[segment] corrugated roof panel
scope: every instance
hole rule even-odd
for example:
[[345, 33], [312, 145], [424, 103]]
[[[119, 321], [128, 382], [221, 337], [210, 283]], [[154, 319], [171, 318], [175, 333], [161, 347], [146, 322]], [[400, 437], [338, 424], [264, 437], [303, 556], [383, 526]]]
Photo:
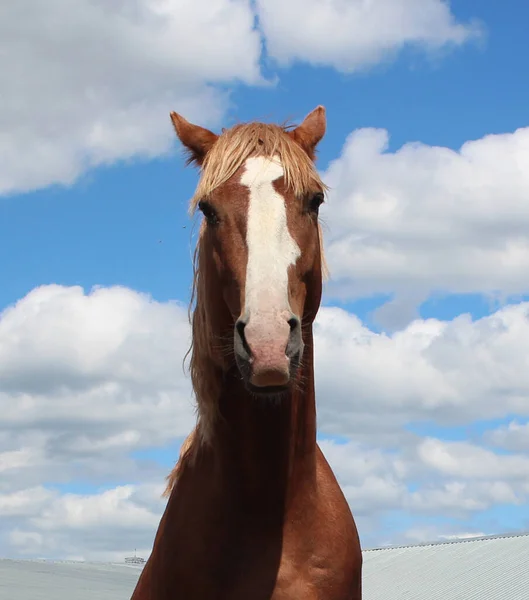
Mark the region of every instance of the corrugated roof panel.
[[0, 563], [0, 600], [129, 600], [142, 568], [137, 566], [88, 563], [10, 560], [2, 559]]
[[493, 600], [529, 600], [529, 534], [513, 537], [499, 537], [474, 539], [438, 544], [364, 551], [363, 586], [365, 600]]

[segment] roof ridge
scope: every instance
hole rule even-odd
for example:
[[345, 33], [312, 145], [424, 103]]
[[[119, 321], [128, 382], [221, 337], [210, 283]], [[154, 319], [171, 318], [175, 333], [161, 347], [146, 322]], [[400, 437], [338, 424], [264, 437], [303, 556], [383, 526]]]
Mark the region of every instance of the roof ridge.
[[413, 544], [407, 544], [377, 547], [365, 549], [363, 552], [374, 552], [388, 550], [432, 546], [445, 545], [467, 543], [491, 540], [521, 537], [529, 537], [529, 531], [520, 531], [511, 533], [495, 534], [480, 536], [464, 537], [445, 540], [439, 540], [424, 542]]

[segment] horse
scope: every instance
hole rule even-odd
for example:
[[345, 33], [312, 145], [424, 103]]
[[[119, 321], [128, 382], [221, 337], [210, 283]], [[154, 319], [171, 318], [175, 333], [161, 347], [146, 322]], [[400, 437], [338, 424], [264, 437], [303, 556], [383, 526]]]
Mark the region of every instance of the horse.
[[187, 154], [187, 163], [199, 167], [199, 179], [189, 212], [201, 211], [203, 217], [195, 250], [191, 313], [190, 375], [197, 403], [197, 425], [183, 444], [177, 465], [168, 478], [167, 504], [154, 539], [153, 547], [130, 600], [361, 600], [362, 556], [357, 528], [348, 503], [317, 442], [313, 344], [313, 323], [319, 309], [326, 268], [319, 214], [327, 189], [315, 167], [316, 147], [326, 132], [325, 107], [317, 106], [297, 127], [256, 122], [237, 124], [218, 135], [171, 111], [173, 127]]

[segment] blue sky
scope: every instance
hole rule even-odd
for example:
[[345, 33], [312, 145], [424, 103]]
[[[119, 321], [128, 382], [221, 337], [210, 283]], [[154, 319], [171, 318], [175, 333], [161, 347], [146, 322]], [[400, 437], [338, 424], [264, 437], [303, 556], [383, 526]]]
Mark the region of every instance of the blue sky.
[[[245, 120], [298, 121], [319, 103], [327, 107], [328, 131], [319, 148], [318, 167], [326, 173], [331, 162], [341, 158], [349, 133], [366, 128], [387, 130], [390, 137], [386, 153], [393, 155], [404, 145], [416, 141], [425, 146], [458, 150], [465, 142], [528, 127], [529, 81], [524, 75], [528, 46], [529, 5], [521, 0], [503, 4], [489, 0], [481, 2], [457, 1], [449, 3], [454, 20], [463, 24], [477, 18], [483, 34], [458, 46], [444, 45], [434, 52], [401, 44], [396, 54], [349, 74], [331, 65], [303, 59], [282, 68], [267, 48], [260, 59], [261, 72], [276, 83], [261, 85], [221, 80], [214, 89], [227, 109], [212, 119], [215, 129]], [[22, 182], [0, 198], [0, 309], [12, 306], [41, 285], [81, 286], [87, 295], [94, 286], [120, 286], [149, 295], [161, 306], [172, 300], [186, 304], [190, 293], [191, 258], [197, 221], [187, 215], [187, 204], [197, 180], [196, 170], [185, 166], [175, 137], [168, 152], [153, 150], [150, 158], [132, 159], [118, 152], [104, 163], [84, 170], [66, 186], [60, 177], [26, 192]], [[408, 530], [422, 528], [425, 538], [465, 532], [492, 533], [529, 527], [529, 512], [498, 492], [496, 501], [474, 499], [477, 507], [458, 516], [444, 515], [442, 505], [429, 515], [398, 500], [375, 518], [365, 517], [365, 538], [367, 546], [401, 540]], [[528, 459], [529, 446], [492, 447], [483, 436], [516, 420], [524, 425], [528, 415], [512, 409], [529, 401], [514, 385], [507, 395], [518, 398], [502, 412], [495, 407], [481, 417], [464, 409], [429, 409], [397, 426], [405, 438], [394, 443], [413, 444], [413, 437], [474, 445], [500, 456]], [[495, 313], [503, 304], [491, 300], [485, 283], [467, 294], [456, 286], [440, 295], [430, 293], [437, 276], [432, 266], [432, 284], [416, 308], [421, 318], [445, 322], [468, 312], [474, 321]], [[137, 465], [123, 474], [89, 466], [59, 482], [55, 474], [30, 484], [57, 489], [61, 495], [91, 494], [123, 484], [142, 485], [148, 469]], [[338, 306], [359, 318], [362, 326], [376, 336], [385, 330], [390, 338], [396, 331], [384, 327], [372, 313], [393, 296], [390, 288], [378, 282], [366, 296], [348, 292], [341, 300], [327, 296], [324, 304]], [[164, 471], [174, 462], [183, 431], [159, 445], [151, 440], [121, 452], [130, 462], [154, 464], [162, 484]], [[337, 195], [346, 189], [341, 179], [322, 213], [331, 230], [331, 245], [338, 239], [332, 231], [344, 205]], [[433, 461], [411, 473], [405, 485], [414, 492], [418, 478], [425, 490], [433, 489], [438, 474]], [[34, 547], [15, 544], [13, 536], [3, 539], [3, 553], [53, 554], [58, 551], [44, 542]], [[509, 306], [529, 299], [529, 285], [501, 286], [495, 279], [490, 285], [507, 298]], [[329, 425], [321, 437], [329, 442], [355, 443], [355, 434]], [[529, 492], [529, 480], [515, 476], [519, 499]], [[4, 329], [6, 353], [16, 336], [12, 326]], [[467, 337], [454, 333], [453, 338], [479, 356], [480, 348], [472, 349]], [[71, 541], [71, 554], [89, 556], [80, 543]], [[500, 406], [506, 379], [501, 379], [494, 392]], [[507, 268], [504, 261], [486, 266], [492, 273]], [[13, 530], [33, 531], [26, 521], [13, 524]], [[378, 420], [392, 419], [392, 409], [380, 410]], [[376, 434], [370, 446], [364, 439], [361, 443], [375, 452], [378, 446]], [[167, 130], [171, 128], [168, 113], [160, 116]], [[24, 122], [19, 123], [18, 135], [26, 135]], [[67, 124], [57, 135], [68, 138]], [[495, 195], [499, 215], [503, 198]], [[148, 541], [151, 523], [141, 535]], [[5, 453], [18, 450], [5, 442]], [[205, 101], [202, 122], [209, 120]], [[20, 154], [21, 173], [28, 166]], [[392, 444], [380, 441], [389, 454]], [[71, 410], [75, 413], [75, 394], [73, 390]], [[354, 511], [356, 492], [349, 498]], [[423, 183], [423, 194], [429, 195], [429, 187]], [[497, 486], [510, 484], [492, 478]], [[55, 129], [46, 134], [52, 143]], [[32, 100], [38, 112], [38, 95]], [[501, 368], [507, 373], [509, 358]], [[57, 88], [57, 104], [63, 100]], [[513, 193], [507, 184], [505, 197]], [[78, 120], [88, 117], [80, 110]], [[40, 119], [49, 118], [44, 109]], [[20, 394], [11, 401], [22, 402]], [[450, 466], [443, 476], [450, 477]]]
[[[377, 66], [364, 73], [342, 74], [330, 68], [299, 65], [286, 69], [272, 69], [279, 78], [277, 85], [253, 88], [243, 85], [230, 88], [230, 108], [222, 126], [241, 120], [262, 119], [268, 121], [299, 120], [317, 104], [324, 104], [328, 113], [328, 131], [319, 148], [318, 166], [322, 168], [339, 154], [348, 132], [361, 127], [382, 127], [390, 132], [390, 152], [410, 140], [457, 149], [462, 143], [488, 134], [509, 132], [526, 125], [529, 94], [529, 81], [520, 75], [529, 47], [525, 26], [529, 15], [529, 6], [519, 0], [511, 3], [509, 12], [493, 1], [478, 3], [460, 1], [451, 4], [453, 12], [460, 21], [477, 18], [486, 25], [483, 39], [433, 58], [416, 51], [404, 51], [397, 61]], [[186, 212], [186, 204], [196, 184], [196, 172], [191, 168], [184, 168], [175, 137], [173, 155], [156, 160], [114, 165], [92, 170], [70, 187], [55, 186], [27, 194], [3, 198], [0, 236], [1, 252], [10, 258], [4, 269], [0, 301], [4, 306], [15, 301], [37, 284], [52, 282], [83, 286], [120, 284], [148, 292], [158, 299], [187, 298], [189, 279], [189, 251], [191, 222]], [[453, 315], [461, 312], [457, 304], [446, 313]], [[464, 311], [473, 309], [462, 297]], [[473, 300], [482, 314], [481, 298]]]

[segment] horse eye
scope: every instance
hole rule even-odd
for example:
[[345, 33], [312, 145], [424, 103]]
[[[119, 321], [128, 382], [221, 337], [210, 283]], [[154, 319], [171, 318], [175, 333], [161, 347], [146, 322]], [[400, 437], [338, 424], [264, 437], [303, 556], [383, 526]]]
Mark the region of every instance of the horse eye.
[[217, 214], [213, 207], [209, 203], [204, 201], [199, 201], [198, 208], [200, 209], [209, 225], [216, 225], [220, 222]]
[[324, 195], [321, 191], [312, 195], [309, 201], [309, 210], [317, 215], [319, 211], [319, 208], [324, 201]]

